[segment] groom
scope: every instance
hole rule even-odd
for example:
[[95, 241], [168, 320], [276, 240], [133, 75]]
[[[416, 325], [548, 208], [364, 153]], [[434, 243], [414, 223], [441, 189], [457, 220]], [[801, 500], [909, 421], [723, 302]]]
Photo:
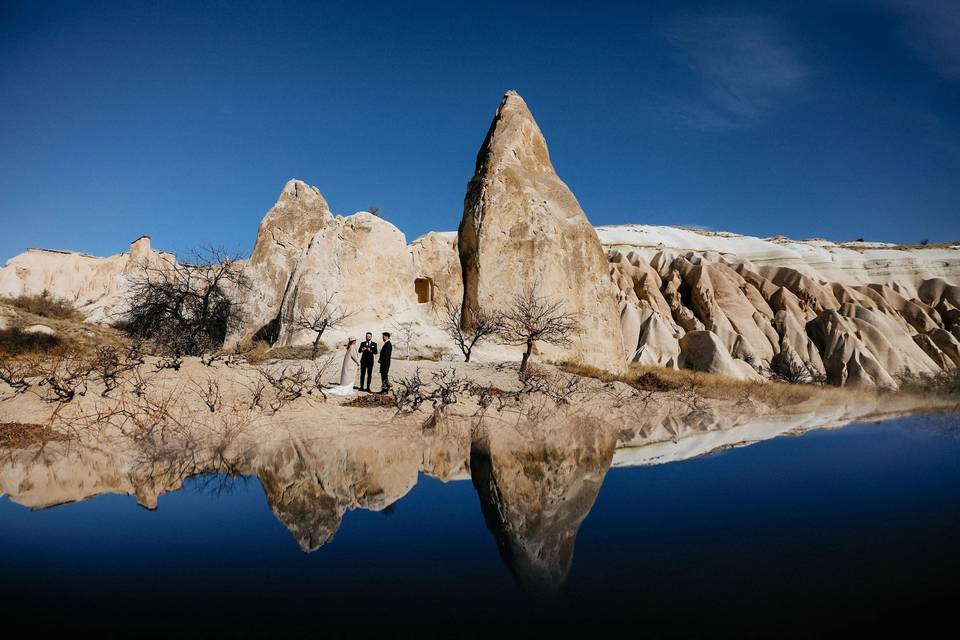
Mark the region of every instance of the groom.
[[388, 392], [390, 388], [389, 378], [388, 376], [391, 362], [392, 350], [392, 345], [390, 341], [390, 332], [383, 332], [382, 336], [383, 340], [379, 358], [381, 381], [381, 389], [380, 393], [384, 394]]
[[370, 385], [371, 385], [374, 359], [374, 355], [377, 354], [377, 344], [372, 341], [372, 334], [368, 331], [365, 336], [365, 340], [360, 344], [359, 351], [361, 355], [360, 368], [360, 373], [361, 377], [360, 384], [360, 390], [363, 391], [371, 392]]

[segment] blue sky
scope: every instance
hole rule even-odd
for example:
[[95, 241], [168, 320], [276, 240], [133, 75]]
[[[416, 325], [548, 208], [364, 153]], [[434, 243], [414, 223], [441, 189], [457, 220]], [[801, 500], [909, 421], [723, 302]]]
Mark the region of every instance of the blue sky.
[[319, 187], [337, 214], [376, 206], [411, 239], [429, 230], [455, 230], [477, 151], [504, 90], [513, 88], [525, 98], [547, 138], [555, 166], [595, 224], [636, 223], [696, 225], [751, 234], [915, 242], [960, 239], [960, 12], [960, 2], [899, 0], [811, 2], [484, 3], [19, 2], [0, 1], [0, 260], [33, 245], [114, 254], [143, 232], [153, 236], [155, 246], [178, 251], [208, 241], [249, 252], [258, 222], [291, 176]]

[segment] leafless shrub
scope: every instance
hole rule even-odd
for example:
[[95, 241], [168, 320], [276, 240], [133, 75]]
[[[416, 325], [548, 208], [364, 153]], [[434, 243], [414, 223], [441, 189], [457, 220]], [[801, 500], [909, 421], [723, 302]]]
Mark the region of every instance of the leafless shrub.
[[346, 320], [355, 315], [356, 311], [342, 307], [335, 302], [336, 293], [323, 294], [314, 306], [307, 310], [301, 312], [293, 319], [293, 324], [296, 328], [313, 332], [315, 336], [312, 345], [311, 357], [316, 359], [320, 346], [320, 341], [326, 329], [335, 329], [343, 325]]
[[409, 357], [411, 343], [419, 338], [421, 334], [416, 328], [415, 324], [411, 322], [392, 322], [393, 333], [396, 335], [398, 347], [402, 350], [403, 356], [405, 358]]
[[92, 370], [92, 365], [88, 360], [75, 354], [64, 354], [53, 357], [35, 359], [30, 365], [39, 381], [35, 384], [33, 391], [42, 399], [47, 402], [64, 404], [72, 401], [78, 396], [83, 396], [87, 393], [88, 379]]
[[510, 305], [503, 315], [503, 323], [498, 335], [507, 344], [525, 346], [525, 350], [521, 360], [520, 371], [525, 371], [534, 345], [537, 341], [560, 346], [571, 345], [573, 335], [579, 330], [580, 324], [576, 315], [565, 311], [562, 302], [538, 295], [536, 285], [530, 285], [514, 296]]
[[4, 353], [0, 353], [0, 380], [12, 389], [14, 396], [24, 393], [30, 389], [32, 385], [28, 380], [28, 370], [24, 363]]
[[[276, 373], [265, 367], [256, 369], [263, 386], [255, 385], [252, 391], [251, 406], [261, 406], [264, 401], [272, 413], [276, 413], [289, 404], [301, 398], [318, 395], [326, 399], [325, 389], [327, 385], [323, 380], [334, 358], [330, 357], [314, 365], [312, 371], [303, 366], [285, 367]], [[267, 390], [272, 391], [272, 397], [264, 397]]]
[[440, 323], [441, 328], [448, 334], [463, 354], [466, 362], [470, 361], [472, 349], [479, 342], [500, 332], [503, 328], [503, 318], [499, 313], [488, 311], [482, 307], [474, 309], [471, 323], [468, 327], [464, 328], [462, 303], [456, 303], [445, 297], [441, 312]]
[[559, 404], [568, 404], [571, 397], [579, 390], [580, 378], [575, 375], [554, 374], [540, 369], [528, 367], [526, 371], [520, 372], [519, 379], [521, 385], [520, 394], [540, 394]]
[[125, 330], [132, 335], [152, 340], [169, 356], [174, 358], [186, 355], [198, 356], [221, 347], [231, 324], [239, 320], [230, 296], [248, 287], [239, 263], [239, 257], [227, 254], [222, 248], [206, 247], [192, 252], [183, 263], [170, 258], [160, 258], [159, 264], [143, 261], [138, 270], [128, 276], [128, 307], [121, 317]]
[[220, 409], [222, 405], [222, 396], [219, 383], [214, 377], [208, 377], [204, 382], [194, 381], [190, 384], [193, 392], [207, 407], [212, 414]]
[[263, 397], [267, 387], [266, 383], [260, 375], [258, 378], [253, 381], [249, 387], [247, 387], [250, 394], [250, 398], [248, 408], [251, 409], [258, 408], [263, 409]]
[[392, 393], [396, 407], [397, 413], [407, 413], [417, 411], [425, 404], [430, 404], [435, 411], [443, 411], [450, 405], [457, 403], [459, 397], [471, 389], [472, 383], [466, 378], [459, 375], [455, 369], [443, 369], [432, 374], [430, 380], [425, 382], [418, 367], [413, 375], [400, 379], [394, 383]]
[[183, 357], [180, 355], [168, 355], [158, 359], [154, 364], [156, 371], [169, 370], [179, 371], [183, 363]]
[[796, 358], [777, 358], [769, 371], [769, 378], [775, 381], [791, 384], [806, 384], [822, 386], [826, 383], [826, 377], [824, 373], [818, 371], [812, 367]]
[[139, 350], [139, 344], [135, 343], [125, 348], [109, 345], [97, 347], [91, 360], [91, 372], [94, 378], [99, 380], [105, 388], [100, 394], [105, 397], [121, 385], [124, 375], [137, 368], [144, 363], [144, 359]]
[[128, 380], [131, 391], [135, 397], [142, 397], [146, 392], [148, 386], [148, 382], [143, 373], [140, 367], [136, 367], [131, 371], [131, 375]]

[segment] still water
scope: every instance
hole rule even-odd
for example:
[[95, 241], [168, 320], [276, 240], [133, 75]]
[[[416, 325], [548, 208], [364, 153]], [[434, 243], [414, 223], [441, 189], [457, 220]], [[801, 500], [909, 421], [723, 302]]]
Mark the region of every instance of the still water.
[[156, 511], [143, 509], [129, 496], [107, 495], [35, 511], [0, 498], [0, 610], [6, 623], [28, 623], [34, 628], [92, 628], [112, 630], [122, 636], [154, 634], [276, 635], [290, 630], [317, 635], [415, 634], [419, 636], [589, 634], [628, 633], [641, 636], [738, 635], [815, 636], [872, 629], [921, 631], [953, 617], [960, 578], [960, 419], [956, 416], [919, 416], [774, 439], [686, 461], [645, 467], [603, 469], [600, 489], [568, 486], [546, 534], [531, 524], [523, 541], [505, 531], [482, 478], [444, 482], [422, 475], [411, 490], [383, 511], [348, 510], [331, 539], [308, 554], [274, 512], [258, 478], [208, 475], [187, 479], [181, 490], [161, 495]]

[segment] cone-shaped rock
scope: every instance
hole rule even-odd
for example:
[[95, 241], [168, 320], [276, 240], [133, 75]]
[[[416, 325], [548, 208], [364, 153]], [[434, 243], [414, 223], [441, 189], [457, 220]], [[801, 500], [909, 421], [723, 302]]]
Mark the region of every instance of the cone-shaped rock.
[[[329, 207], [319, 190], [299, 180], [290, 180], [284, 187], [276, 203], [261, 221], [254, 249], [244, 271], [249, 289], [243, 293], [242, 303], [241, 324], [234, 328], [227, 340], [228, 346], [259, 334], [269, 334], [275, 327], [290, 279], [315, 234], [334, 220]], [[272, 340], [276, 336], [264, 335]]]
[[607, 261], [597, 236], [576, 199], [553, 169], [545, 140], [521, 96], [511, 91], [505, 95], [477, 157], [475, 174], [468, 186], [458, 240], [463, 275], [465, 322], [470, 322], [476, 307], [504, 308], [524, 287], [536, 283], [538, 294], [562, 302], [566, 311], [578, 314], [582, 327], [572, 346], [562, 349], [539, 346], [550, 358], [575, 360], [608, 369], [623, 367], [624, 355], [615, 291], [609, 279]]

